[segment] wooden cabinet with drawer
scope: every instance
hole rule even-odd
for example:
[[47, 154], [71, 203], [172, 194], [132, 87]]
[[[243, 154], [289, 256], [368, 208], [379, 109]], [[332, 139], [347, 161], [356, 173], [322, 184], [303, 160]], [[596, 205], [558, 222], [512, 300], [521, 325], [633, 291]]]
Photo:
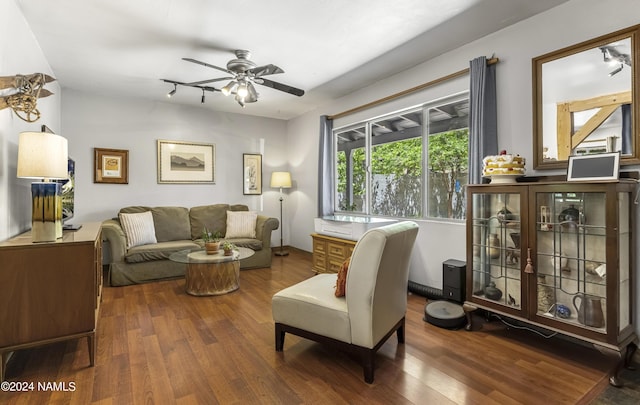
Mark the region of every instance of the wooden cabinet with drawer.
[[31, 233], [27, 232], [0, 243], [0, 308], [4, 309], [0, 323], [0, 381], [4, 381], [6, 363], [11, 352], [70, 339], [88, 337], [89, 365], [94, 366], [96, 349], [96, 334], [100, 303], [102, 295], [102, 253], [101, 222], [85, 223], [78, 231], [64, 231], [63, 237], [53, 242], [33, 243]]
[[356, 241], [338, 238], [314, 233], [311, 235], [313, 240], [313, 270], [318, 273], [337, 273], [345, 260], [352, 254]]

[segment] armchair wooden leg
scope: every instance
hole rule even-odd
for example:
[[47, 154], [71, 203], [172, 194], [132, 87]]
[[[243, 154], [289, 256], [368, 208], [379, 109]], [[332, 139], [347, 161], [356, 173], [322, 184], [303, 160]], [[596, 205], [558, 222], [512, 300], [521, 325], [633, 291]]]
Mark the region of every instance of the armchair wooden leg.
[[363, 365], [364, 377], [365, 382], [369, 384], [373, 383], [374, 379], [375, 359], [376, 352], [373, 348], [363, 353], [362, 360]]
[[285, 336], [285, 332], [282, 327], [281, 324], [277, 323], [275, 325], [275, 350], [278, 352], [282, 352], [283, 350]]
[[399, 344], [404, 344], [405, 342], [405, 318], [404, 317], [401, 321], [401, 325], [398, 328], [396, 332], [397, 332], [397, 339]]

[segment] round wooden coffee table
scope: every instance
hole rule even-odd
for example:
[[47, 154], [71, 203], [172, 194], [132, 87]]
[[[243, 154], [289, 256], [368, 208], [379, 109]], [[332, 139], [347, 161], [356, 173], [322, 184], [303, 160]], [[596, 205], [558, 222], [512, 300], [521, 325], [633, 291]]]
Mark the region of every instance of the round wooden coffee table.
[[203, 249], [192, 249], [180, 251], [175, 253], [170, 256], [170, 260], [188, 265], [185, 274], [185, 289], [188, 294], [196, 296], [204, 296], [225, 294], [239, 289], [239, 279], [240, 259], [248, 257], [256, 253], [248, 248], [239, 247], [233, 250], [233, 254], [226, 257], [221, 249], [217, 254], [210, 255]]

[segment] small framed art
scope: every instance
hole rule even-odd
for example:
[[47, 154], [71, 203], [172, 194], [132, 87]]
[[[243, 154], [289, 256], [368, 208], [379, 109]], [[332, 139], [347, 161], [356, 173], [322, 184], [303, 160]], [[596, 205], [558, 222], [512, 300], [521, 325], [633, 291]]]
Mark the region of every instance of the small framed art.
[[215, 144], [162, 140], [157, 140], [157, 169], [158, 183], [215, 183]]
[[262, 195], [262, 154], [243, 154], [243, 195]]
[[128, 150], [114, 149], [94, 148], [94, 183], [103, 183], [128, 184]]
[[619, 176], [620, 158], [620, 152], [613, 152], [609, 153], [604, 153], [575, 156], [569, 156], [567, 177], [567, 181], [586, 181], [609, 180], [618, 180]]

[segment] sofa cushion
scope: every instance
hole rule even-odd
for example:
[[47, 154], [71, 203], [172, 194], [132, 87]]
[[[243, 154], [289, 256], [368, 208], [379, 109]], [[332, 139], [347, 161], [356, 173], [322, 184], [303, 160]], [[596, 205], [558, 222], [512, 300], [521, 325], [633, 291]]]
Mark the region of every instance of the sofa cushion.
[[189, 215], [189, 210], [184, 207], [155, 207], [151, 209], [154, 222], [156, 238], [158, 242], [162, 242], [178, 240], [186, 240], [191, 239], [191, 233]]
[[140, 213], [144, 212], [152, 210], [151, 209], [151, 207], [143, 206], [129, 206], [120, 209], [119, 213]]
[[337, 274], [318, 274], [310, 278], [277, 292], [272, 298], [272, 313], [274, 321], [299, 328], [348, 343], [352, 343], [351, 333], [352, 321], [349, 316], [346, 299], [335, 297], [333, 291], [336, 282]]
[[211, 205], [192, 207], [189, 212], [191, 231], [191, 239], [194, 240], [201, 238], [205, 226], [210, 233], [220, 232], [223, 236], [226, 228], [226, 213], [229, 208], [229, 204], [213, 204]]
[[154, 244], [157, 242], [155, 232], [153, 217], [150, 211], [135, 213], [120, 213], [119, 215], [123, 230], [126, 236], [127, 244], [127, 248], [149, 244]]
[[256, 227], [257, 213], [252, 211], [227, 211], [226, 233], [224, 238], [256, 238]]
[[130, 248], [125, 256], [125, 261], [129, 263], [137, 263], [149, 261], [169, 259], [170, 255], [181, 250], [197, 248], [199, 247], [197, 244], [190, 240], [177, 241], [161, 242], [153, 244]]
[[233, 204], [229, 206], [229, 210], [232, 211], [249, 211], [248, 206], [247, 206], [243, 204]]
[[255, 251], [259, 251], [263, 249], [263, 244], [262, 240], [249, 238], [229, 238], [231, 239], [224, 238], [239, 247], [244, 247], [249, 248]]

